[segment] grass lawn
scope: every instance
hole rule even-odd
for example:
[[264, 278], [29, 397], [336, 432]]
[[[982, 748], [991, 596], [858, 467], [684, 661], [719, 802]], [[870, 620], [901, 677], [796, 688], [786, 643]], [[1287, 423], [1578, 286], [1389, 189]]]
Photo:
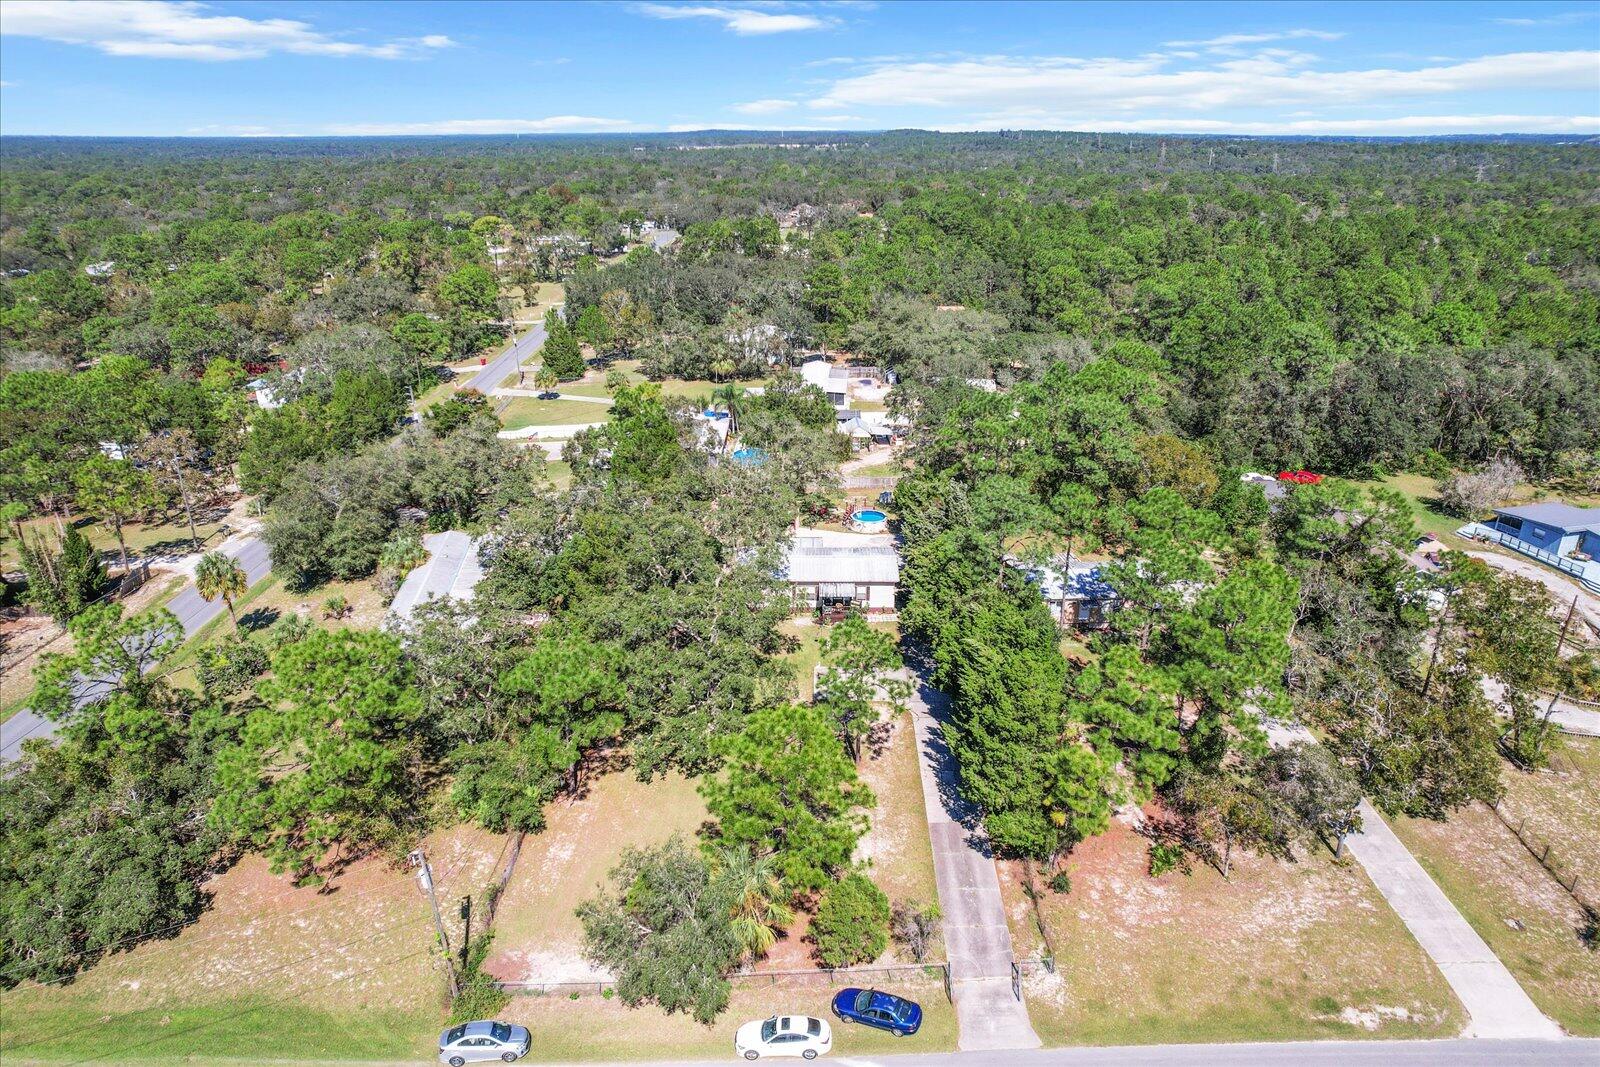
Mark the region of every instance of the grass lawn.
[[[870, 862], [872, 879], [891, 899], [933, 904], [938, 898], [916, 741], [909, 710], [895, 717], [880, 746], [865, 755], [859, 768], [862, 779], [872, 788], [877, 804], [869, 814], [870, 830], [857, 847], [857, 858]], [[942, 958], [936, 948], [933, 958]]]
[[[97, 963], [69, 985], [23, 986], [5, 993], [0, 1020], [0, 1058], [9, 1063], [97, 1060], [101, 1062], [271, 1060], [408, 1060], [427, 1056], [445, 1015], [440, 971], [428, 952], [435, 939], [428, 903], [409, 872], [382, 859], [359, 860], [335, 879], [330, 892], [294, 888], [286, 876], [273, 876], [259, 857], [248, 857], [209, 884], [214, 902], [198, 920], [169, 939], [151, 941]], [[434, 834], [427, 844], [441, 899], [450, 902], [491, 882], [506, 839], [466, 827]]]
[[[1031, 1021], [1047, 1045], [1138, 1044], [1341, 1038], [1413, 1038], [1454, 1036], [1466, 1017], [1442, 977], [1357, 865], [1335, 863], [1325, 851], [1310, 852], [1294, 865], [1247, 855], [1236, 859], [1231, 881], [1198, 863], [1189, 877], [1174, 871], [1154, 880], [1148, 874], [1146, 841], [1116, 821], [1107, 833], [1079, 845], [1065, 865], [1072, 882], [1069, 894], [1056, 894], [1040, 881], [1040, 907], [1057, 953], [1058, 973], [1030, 977], [1027, 996]], [[1002, 888], [1018, 955], [1036, 955], [1043, 947], [1017, 864], [1000, 864]]]
[[[186, 555], [192, 551], [189, 527], [184, 513], [180, 510], [147, 523], [129, 523], [124, 526], [123, 533], [131, 557], [147, 555]], [[79, 518], [74, 525], [92, 545], [103, 553], [107, 565], [115, 565], [120, 557], [115, 534], [108, 528], [86, 518]], [[201, 551], [215, 547], [216, 535], [227, 519], [226, 509], [218, 508], [203, 515], [197, 510], [196, 531], [201, 540]], [[24, 530], [31, 539], [35, 531], [45, 535], [48, 543], [54, 544], [58, 534], [54, 518], [42, 517], [23, 522]], [[6, 570], [20, 567], [18, 545], [8, 537], [0, 563]]]
[[1519, 772], [1507, 765], [1501, 776], [1506, 792], [1500, 806], [1501, 813], [1530, 839], [1552, 845], [1549, 863], [1559, 870], [1564, 881], [1574, 874], [1579, 878], [1579, 892], [1591, 901], [1600, 901], [1600, 830], [1596, 824], [1600, 814], [1600, 738], [1564, 736], [1549, 769], [1530, 773]]
[[610, 409], [604, 406], [576, 401], [557, 400], [543, 401], [528, 397], [515, 397], [500, 414], [504, 429], [513, 430], [533, 426], [568, 425], [605, 422], [610, 420]]
[[[1455, 812], [1447, 823], [1402, 818], [1391, 822], [1395, 832], [1519, 982], [1538, 1007], [1573, 1034], [1600, 1037], [1600, 952], [1584, 946], [1579, 933], [1587, 922], [1581, 910], [1487, 807], [1475, 804]], [[1579, 836], [1592, 842], [1595, 835], [1593, 807]]]
[[590, 976], [594, 971], [582, 957], [582, 930], [573, 909], [606, 882], [624, 847], [660, 844], [677, 832], [690, 839], [706, 817], [704, 804], [696, 791], [696, 782], [674, 774], [644, 784], [629, 771], [624, 769], [591, 777], [585, 796], [572, 804], [561, 799], [547, 806], [548, 828], [525, 839], [517, 867], [497, 910], [495, 947], [487, 968], [503, 979], [559, 981]]
[[1466, 548], [1470, 543], [1454, 536], [1454, 532], [1465, 524], [1465, 520], [1446, 514], [1437, 503], [1438, 483], [1433, 477], [1411, 473], [1403, 473], [1388, 476], [1380, 480], [1359, 481], [1354, 484], [1366, 487], [1382, 487], [1399, 491], [1412, 505], [1413, 517], [1420, 532], [1431, 534], [1453, 548]]
[[864, 467], [853, 470], [846, 476], [863, 477], [886, 477], [898, 475], [903, 473], [901, 466], [893, 461]]
[[546, 460], [544, 467], [544, 475], [557, 490], [564, 490], [571, 484], [572, 474], [570, 465], [563, 460]]
[[842, 1024], [830, 1014], [829, 1005], [835, 988], [823, 980], [787, 980], [774, 984], [738, 982], [734, 985], [729, 1008], [709, 1027], [681, 1014], [669, 1016], [651, 1004], [631, 1009], [619, 1001], [589, 994], [574, 1000], [563, 994], [515, 997], [500, 1017], [528, 1026], [533, 1036], [533, 1049], [528, 1062], [565, 1062], [702, 1058], [733, 1059], [733, 1033], [744, 1022], [777, 1014], [807, 1014], [830, 1021], [834, 1036], [832, 1060], [841, 1056], [949, 1051], [955, 1048], [956, 1030], [954, 1013], [938, 979], [899, 980], [884, 983], [883, 988], [916, 999], [924, 1009], [924, 1024], [917, 1035], [903, 1039], [862, 1027]]

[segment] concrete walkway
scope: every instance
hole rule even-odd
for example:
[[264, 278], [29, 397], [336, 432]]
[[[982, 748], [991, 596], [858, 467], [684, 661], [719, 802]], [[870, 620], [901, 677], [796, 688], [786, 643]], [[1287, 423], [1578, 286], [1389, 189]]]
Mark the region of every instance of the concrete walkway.
[[1541, 1013], [1507, 969], [1411, 855], [1379, 813], [1363, 799], [1359, 808], [1363, 823], [1362, 831], [1347, 838], [1347, 846], [1425, 951], [1434, 960], [1470, 1016], [1467, 1035], [1480, 1038], [1558, 1038], [1564, 1035], [1556, 1024]]
[[947, 957], [951, 965], [952, 991], [959, 1029], [958, 1047], [964, 1051], [1037, 1048], [1042, 1044], [1033, 1030], [1023, 1003], [1013, 995], [1011, 981], [1013, 948], [992, 855], [977, 812], [961, 798], [957, 766], [943, 735], [948, 713], [948, 697], [915, 678], [911, 706], [918, 745], [925, 806], [928, 819]]
[[[539, 398], [542, 394], [542, 390], [506, 387], [494, 389], [490, 395], [497, 397], [516, 397]], [[567, 394], [561, 393], [557, 400], [596, 404], [609, 406], [615, 402], [609, 398]]]

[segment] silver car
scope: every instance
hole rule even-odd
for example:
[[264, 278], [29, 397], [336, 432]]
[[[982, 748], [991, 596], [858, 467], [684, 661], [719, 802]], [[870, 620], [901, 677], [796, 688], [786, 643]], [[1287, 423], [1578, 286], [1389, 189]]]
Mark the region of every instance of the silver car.
[[531, 1035], [525, 1027], [490, 1021], [475, 1021], [457, 1026], [441, 1034], [439, 1045], [439, 1061], [454, 1067], [461, 1067], [465, 1064], [499, 1060], [510, 1064], [528, 1053], [531, 1043]]

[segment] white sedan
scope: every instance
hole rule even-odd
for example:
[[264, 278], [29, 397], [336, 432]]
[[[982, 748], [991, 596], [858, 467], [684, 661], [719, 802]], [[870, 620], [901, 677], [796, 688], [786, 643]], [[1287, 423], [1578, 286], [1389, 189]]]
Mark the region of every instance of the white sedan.
[[747, 1060], [755, 1060], [763, 1056], [780, 1057], [799, 1057], [810, 1060], [831, 1050], [831, 1028], [826, 1021], [806, 1016], [775, 1016], [765, 1020], [750, 1021], [740, 1027], [735, 1036], [735, 1051]]

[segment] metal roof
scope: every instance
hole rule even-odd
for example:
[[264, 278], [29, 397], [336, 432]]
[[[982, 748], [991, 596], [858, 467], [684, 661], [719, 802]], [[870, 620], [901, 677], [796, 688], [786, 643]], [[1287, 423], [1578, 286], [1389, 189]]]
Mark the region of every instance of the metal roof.
[[797, 536], [788, 551], [783, 576], [795, 583], [839, 583], [894, 584], [898, 582], [899, 556], [891, 538], [886, 536], [830, 533], [826, 536], [805, 535]]
[[1600, 508], [1580, 508], [1560, 502], [1545, 502], [1514, 507], [1495, 509], [1496, 513], [1572, 532], [1600, 530]]

